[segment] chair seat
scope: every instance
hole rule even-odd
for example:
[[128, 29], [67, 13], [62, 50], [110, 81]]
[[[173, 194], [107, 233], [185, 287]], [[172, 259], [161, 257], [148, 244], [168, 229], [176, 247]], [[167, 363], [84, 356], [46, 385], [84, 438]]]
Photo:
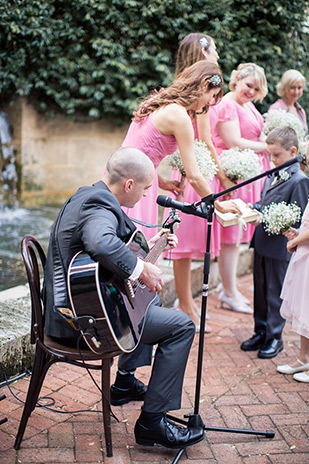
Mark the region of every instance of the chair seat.
[[84, 360], [91, 361], [91, 360], [95, 361], [109, 358], [113, 358], [114, 356], [118, 356], [121, 352], [121, 350], [110, 353], [103, 354], [99, 356], [95, 353], [89, 349], [83, 349], [77, 350], [79, 349], [71, 347], [57, 343], [54, 339], [44, 332], [44, 345], [51, 354], [69, 359], [82, 361]]

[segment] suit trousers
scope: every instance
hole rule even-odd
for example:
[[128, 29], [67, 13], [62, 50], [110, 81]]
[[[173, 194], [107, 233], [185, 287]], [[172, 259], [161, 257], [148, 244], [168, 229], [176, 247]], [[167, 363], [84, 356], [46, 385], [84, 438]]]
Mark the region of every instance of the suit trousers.
[[266, 333], [265, 343], [275, 338], [280, 339], [286, 321], [280, 316], [280, 309], [282, 301], [280, 297], [281, 289], [288, 265], [288, 261], [275, 259], [263, 256], [255, 251], [254, 254], [254, 309], [255, 333], [262, 331]]
[[150, 379], [143, 407], [144, 411], [156, 413], [172, 410], [180, 409], [184, 375], [189, 354], [195, 333], [195, 325], [187, 314], [182, 312], [160, 306], [161, 301], [158, 295], [155, 300], [148, 309], [145, 318], [145, 323], [143, 333], [141, 338], [141, 342], [133, 352], [128, 354], [122, 354], [119, 359], [118, 368], [126, 370], [133, 370], [138, 367], [151, 364], [152, 356], [152, 345], [158, 345], [156, 350]]

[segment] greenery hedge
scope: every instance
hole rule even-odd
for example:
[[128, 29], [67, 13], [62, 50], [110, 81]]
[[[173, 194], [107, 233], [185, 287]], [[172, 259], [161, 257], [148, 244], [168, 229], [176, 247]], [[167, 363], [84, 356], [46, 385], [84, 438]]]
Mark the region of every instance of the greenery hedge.
[[[172, 80], [178, 43], [189, 32], [205, 32], [214, 37], [220, 57], [220, 63], [227, 83], [231, 70], [241, 62], [252, 61], [264, 67], [268, 79], [270, 92], [261, 108], [263, 112], [276, 98], [274, 87], [285, 69], [295, 68], [306, 74], [308, 59], [308, 29], [304, 23], [308, 9], [308, 0], [113, 0], [0, 0], [0, 93], [2, 101], [13, 100], [18, 96], [26, 96], [36, 104], [41, 111], [51, 113], [60, 111], [73, 118], [82, 114], [93, 118], [110, 117], [126, 123], [137, 105], [137, 99], [145, 95], [153, 87], [168, 85]], [[305, 106], [309, 99], [305, 94], [301, 102]]]

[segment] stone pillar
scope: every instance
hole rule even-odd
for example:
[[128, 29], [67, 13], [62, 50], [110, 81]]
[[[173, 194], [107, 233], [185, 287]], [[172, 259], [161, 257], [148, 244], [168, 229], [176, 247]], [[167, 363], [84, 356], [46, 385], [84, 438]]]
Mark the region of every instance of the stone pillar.
[[129, 124], [119, 127], [105, 120], [91, 121], [85, 117], [76, 121], [70, 121], [63, 114], [51, 119], [37, 112], [33, 106], [27, 103], [26, 99], [18, 99], [15, 104], [5, 109], [10, 123], [13, 129], [13, 143], [17, 153], [18, 170], [20, 174], [20, 202], [25, 205], [61, 202], [73, 193], [82, 185], [88, 185], [100, 179], [108, 158], [116, 149], [120, 147]]

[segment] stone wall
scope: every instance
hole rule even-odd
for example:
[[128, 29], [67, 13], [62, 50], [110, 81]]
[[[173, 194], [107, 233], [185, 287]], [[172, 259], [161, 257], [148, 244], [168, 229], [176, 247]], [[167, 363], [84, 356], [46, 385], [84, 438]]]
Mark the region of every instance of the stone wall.
[[88, 120], [73, 122], [60, 115], [53, 119], [48, 118], [40, 114], [24, 99], [19, 99], [14, 105], [5, 108], [9, 122], [13, 130], [13, 143], [17, 153], [17, 160], [20, 177], [20, 202], [27, 205], [33, 204], [61, 202], [74, 192], [80, 185], [88, 185], [96, 181], [100, 178], [109, 155], [119, 148], [127, 131], [127, 125], [120, 127], [103, 120], [89, 122]]

